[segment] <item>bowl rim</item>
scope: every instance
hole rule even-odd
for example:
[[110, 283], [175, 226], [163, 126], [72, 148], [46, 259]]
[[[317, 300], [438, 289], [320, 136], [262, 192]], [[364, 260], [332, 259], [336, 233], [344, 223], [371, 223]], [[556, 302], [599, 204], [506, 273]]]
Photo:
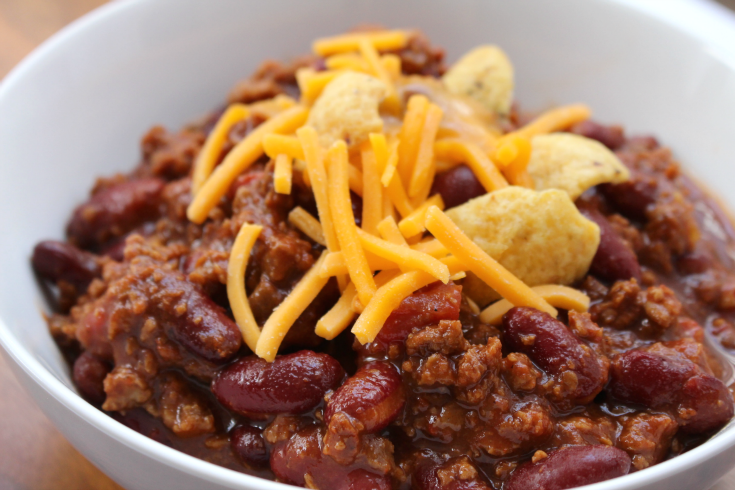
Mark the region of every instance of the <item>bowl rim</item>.
[[[58, 379], [15, 338], [2, 317], [0, 317], [0, 346], [8, 358], [30, 378], [55, 400], [97, 429], [137, 452], [185, 473], [225, 486], [282, 490], [294, 487], [232, 470], [204, 461], [157, 442], [129, 428], [88, 403], [68, 386]], [[597, 0], [626, 8], [664, 23], [701, 43], [703, 48], [711, 50], [735, 72], [735, 13], [711, 0], [669, 0], [662, 2], [655, 0]], [[82, 36], [91, 27], [123, 12], [133, 10], [152, 0], [112, 0], [72, 22], [51, 36], [27, 56], [0, 81], [0, 102], [11, 93], [14, 87], [23, 83], [24, 76], [36, 64], [53, 55], [57, 47], [78, 36]], [[735, 425], [731, 424], [701, 445], [681, 455], [642, 471], [580, 488], [587, 490], [620, 490], [649, 484], [668, 476], [685, 472], [735, 445]]]

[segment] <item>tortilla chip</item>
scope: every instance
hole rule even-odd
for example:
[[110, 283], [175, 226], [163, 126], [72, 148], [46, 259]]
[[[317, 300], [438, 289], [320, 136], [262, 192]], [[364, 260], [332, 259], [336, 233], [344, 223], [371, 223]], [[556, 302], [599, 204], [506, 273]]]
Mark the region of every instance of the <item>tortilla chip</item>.
[[615, 154], [602, 144], [594, 140], [570, 133], [555, 133], [533, 137], [532, 142], [532, 151], [527, 170], [534, 182], [536, 189], [559, 189], [567, 192], [573, 201], [588, 189], [602, 183], [621, 183], [629, 179], [630, 173], [626, 166], [619, 160]]
[[387, 87], [383, 82], [369, 75], [353, 72], [348, 72], [337, 77], [328, 84], [314, 104], [308, 117], [307, 124], [313, 127], [320, 136], [320, 142], [324, 147], [328, 147], [336, 141], [342, 139], [350, 146], [358, 145], [367, 140], [370, 132], [382, 132], [383, 122], [378, 112], [379, 104], [385, 97], [387, 93]]
[[451, 67], [443, 77], [444, 84], [451, 93], [458, 95], [466, 95], [482, 103], [487, 109], [502, 114], [507, 114], [510, 110], [513, 97], [514, 81], [514, 72], [512, 64], [506, 55], [500, 48], [490, 45], [486, 45], [478, 47], [467, 53]]
[[[478, 197], [447, 211], [447, 215], [481, 248], [529, 286], [552, 284], [570, 285], [585, 275], [598, 248], [600, 237], [599, 227], [581, 214], [565, 192], [558, 190], [535, 191], [520, 187], [513, 186]], [[468, 275], [464, 283], [465, 292], [482, 307], [496, 297], [496, 293], [482, 282]]]

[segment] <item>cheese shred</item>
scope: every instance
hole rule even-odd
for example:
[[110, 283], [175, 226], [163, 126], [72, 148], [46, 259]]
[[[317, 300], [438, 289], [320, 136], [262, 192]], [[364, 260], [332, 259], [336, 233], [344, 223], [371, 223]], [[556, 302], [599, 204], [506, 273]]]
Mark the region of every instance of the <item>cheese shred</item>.
[[216, 165], [221, 153], [222, 147], [231, 129], [236, 123], [245, 119], [250, 115], [250, 111], [247, 106], [240, 104], [233, 104], [227, 108], [214, 127], [208, 136], [196, 159], [192, 176], [192, 193], [196, 195], [209, 177]]
[[263, 154], [263, 140], [266, 135], [272, 133], [286, 133], [293, 132], [305, 122], [308, 115], [308, 110], [300, 106], [288, 109], [263, 123], [232, 149], [203, 185], [187, 209], [187, 216], [189, 220], [197, 224], [202, 224], [206, 219], [209, 213], [227, 192], [234, 180]]
[[[543, 285], [533, 287], [532, 290], [554, 307], [581, 312], [585, 312], [589, 309], [590, 299], [587, 295], [580, 291], [569, 287], [558, 285]], [[480, 319], [483, 323], [491, 325], [499, 325], [502, 321], [503, 316], [514, 306], [507, 299], [503, 299], [494, 303], [483, 310], [480, 315]]]
[[431, 206], [426, 213], [426, 228], [461, 262], [484, 282], [515, 306], [525, 306], [532, 307], [556, 317], [557, 313], [555, 308], [486, 253], [466, 235], [436, 206]]
[[227, 272], [227, 295], [234, 318], [242, 334], [243, 340], [251, 350], [255, 350], [261, 332], [255, 320], [246, 295], [245, 284], [245, 271], [253, 247], [263, 227], [246, 223], [240, 228], [230, 253]]
[[[451, 93], [435, 90], [432, 83], [403, 76], [399, 51], [407, 46], [415, 33], [401, 30], [379, 30], [352, 33], [315, 40], [312, 51], [324, 61], [325, 69], [302, 67], [295, 74], [301, 100], [283, 94], [246, 105], [237, 103], [228, 106], [207, 137], [192, 167], [192, 200], [186, 211], [189, 221], [201, 225], [210, 218], [243, 220], [234, 204], [232, 214], [224, 199], [238, 178], [252, 165], [261, 165], [266, 155], [270, 161], [258, 169], [258, 175], [273, 172], [267, 202], [308, 202], [312, 193], [316, 212], [291, 204], [287, 219], [293, 233], [299, 232], [322, 254], [260, 328], [250, 306], [245, 285], [247, 264], [264, 226], [243, 223], [233, 243], [228, 261], [226, 287], [231, 310], [245, 343], [258, 356], [271, 363], [288, 332], [333, 276], [340, 288], [340, 299], [316, 322], [315, 334], [330, 341], [349, 328], [362, 345], [374, 341], [388, 318], [404, 299], [419, 289], [437, 281], [447, 284], [465, 279], [470, 271], [503, 297], [482, 311], [468, 298], [469, 307], [485, 324], [498, 325], [512, 306], [529, 306], [556, 316], [557, 309], [587, 311], [591, 300], [579, 290], [552, 284], [530, 288], [480, 248], [443, 211], [445, 205], [440, 193], [429, 197], [437, 174], [464, 163], [488, 193], [512, 186], [535, 187], [527, 169], [535, 136], [565, 129], [590, 117], [589, 107], [579, 104], [550, 109], [525, 126], [504, 135], [500, 121]], [[383, 101], [364, 97], [357, 83], [349, 98], [330, 101], [328, 122], [317, 129], [308, 123], [310, 108], [333, 81], [348, 73], [362, 73], [354, 79], [378, 79], [385, 89]], [[249, 118], [261, 122], [223, 157], [223, 149], [233, 126]], [[383, 125], [367, 125], [361, 112], [351, 110], [355, 97], [381, 116]], [[475, 86], [480, 92], [498, 87]], [[336, 140], [329, 148], [321, 145]]]
[[291, 157], [285, 154], [280, 154], [275, 158], [274, 173], [274, 189], [276, 193], [288, 195], [291, 194], [292, 180], [292, 161]]
[[346, 144], [342, 141], [337, 141], [328, 151], [329, 199], [330, 207], [340, 247], [344, 254], [351, 280], [355, 285], [361, 302], [366, 305], [376, 290], [376, 286], [358, 237], [357, 230], [351, 204], [348, 181], [348, 156]]
[[299, 206], [297, 206], [288, 213], [288, 222], [315, 242], [323, 246], [327, 246], [321, 223], [308, 212]]
[[330, 279], [320, 277], [319, 271], [327, 252], [323, 252], [320, 258], [296, 285], [290, 293], [274, 311], [264, 325], [254, 350], [255, 354], [269, 362], [274, 360], [280, 345], [291, 327], [303, 312], [316, 297]]

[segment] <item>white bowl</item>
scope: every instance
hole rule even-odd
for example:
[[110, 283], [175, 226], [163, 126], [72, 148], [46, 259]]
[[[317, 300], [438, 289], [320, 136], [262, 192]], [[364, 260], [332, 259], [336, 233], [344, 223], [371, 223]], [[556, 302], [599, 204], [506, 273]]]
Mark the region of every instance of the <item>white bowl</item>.
[[[621, 122], [631, 131], [652, 132], [672, 147], [687, 168], [735, 206], [735, 147], [732, 143], [735, 108], [735, 20], [723, 8], [701, 0], [566, 0], [562, 1], [322, 0], [219, 1], [183, 0], [138, 0], [111, 3], [61, 31], [18, 66], [0, 85], [0, 210], [0, 342], [18, 377], [49, 418], [87, 458], [127, 489], [278, 489], [288, 487], [224, 469], [172, 450], [123, 426], [83, 401], [75, 392], [67, 367], [40, 317], [44, 306], [29, 266], [29, 254], [37, 240], [62, 236], [63, 226], [73, 206], [85, 196], [95, 176], [130, 169], [139, 158], [138, 138], [155, 122], [175, 128], [217, 106], [234, 82], [248, 75], [265, 57], [286, 58], [308, 50], [312, 39], [365, 22], [422, 28], [438, 44], [447, 48], [450, 61], [475, 44], [494, 42], [505, 48], [517, 67], [517, 97], [526, 108], [542, 108], [558, 103], [582, 101], [591, 104], [599, 121]], [[731, 424], [705, 444], [677, 458], [638, 473], [588, 487], [597, 490], [645, 489], [678, 490], [707, 489], [735, 464], [735, 424]]]

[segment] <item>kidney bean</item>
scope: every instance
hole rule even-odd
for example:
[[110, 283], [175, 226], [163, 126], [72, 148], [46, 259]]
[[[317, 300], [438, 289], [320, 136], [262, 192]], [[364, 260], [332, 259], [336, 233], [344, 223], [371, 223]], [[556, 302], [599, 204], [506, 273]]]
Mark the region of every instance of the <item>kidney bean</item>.
[[681, 359], [670, 358], [665, 356], [641, 350], [632, 350], [617, 355], [611, 363], [610, 376], [611, 380], [608, 389], [610, 394], [621, 401], [640, 404], [651, 408], [662, 407], [674, 402], [677, 395], [689, 378], [696, 373], [696, 366], [691, 362]]
[[222, 362], [226, 361], [236, 354], [242, 345], [242, 334], [234, 321], [228, 317], [223, 308], [214, 303], [198, 286], [188, 281], [184, 274], [169, 272], [164, 274], [158, 283], [160, 287], [159, 295], [164, 293], [167, 297], [157, 303], [165, 304], [170, 302], [169, 298], [176, 297], [176, 306], [162, 313], [170, 317], [164, 324], [168, 335], [181, 344], [189, 351], [212, 362]]
[[341, 465], [322, 453], [322, 446], [323, 432], [317, 427], [310, 427], [295, 434], [288, 440], [277, 443], [271, 455], [270, 462], [271, 469], [280, 481], [300, 486], [306, 486], [306, 474], [318, 488], [334, 490], [390, 490], [392, 486], [390, 477], [386, 475], [380, 475], [365, 470]]
[[607, 219], [596, 209], [589, 207], [581, 207], [580, 212], [600, 227], [600, 242], [590, 267], [590, 273], [594, 276], [607, 281], [627, 280], [634, 278], [640, 281], [641, 277], [641, 270], [637, 257], [627, 244], [615, 231]]
[[269, 461], [269, 456], [263, 435], [261, 430], [255, 427], [244, 425], [233, 429], [230, 435], [230, 442], [233, 453], [242, 461], [248, 465], [254, 467], [265, 467]]
[[440, 282], [435, 282], [417, 291], [403, 300], [399, 306], [389, 316], [376, 338], [375, 345], [385, 348], [391, 344], [402, 344], [414, 328], [438, 323], [442, 320], [458, 320], [461, 306], [461, 286], [450, 284], [446, 285]]
[[566, 392], [556, 399], [560, 402], [585, 404], [592, 400], [602, 389], [607, 381], [607, 359], [599, 358], [589, 347], [585, 345], [562, 323], [546, 313], [528, 307], [517, 307], [510, 310], [503, 318], [503, 345], [512, 351], [525, 354], [548, 374], [555, 377], [560, 384], [565, 387]]
[[446, 171], [436, 175], [432, 188], [431, 194], [440, 194], [445, 204], [446, 208], [450, 208], [461, 205], [470, 200], [486, 193], [485, 189], [476, 177], [473, 171], [467, 165], [458, 165]]
[[277, 357], [273, 363], [268, 363], [263, 359], [253, 356], [243, 358], [221, 370], [212, 382], [212, 390], [221, 403], [236, 412], [265, 414], [288, 413], [296, 414], [305, 412], [317, 406], [328, 390], [336, 388], [344, 377], [344, 371], [337, 361], [329, 355], [304, 350], [291, 354]]
[[576, 124], [571, 128], [570, 132], [598, 141], [612, 150], [616, 150], [625, 143], [625, 138], [623, 128], [619, 126], [606, 126], [590, 120]]
[[109, 240], [123, 235], [143, 222], [156, 218], [159, 212], [160, 197], [165, 185], [164, 180], [153, 178], [144, 178], [117, 184], [102, 190], [94, 195], [85, 203], [76, 208], [67, 227], [67, 233], [71, 241], [81, 248], [89, 248], [102, 245]]
[[680, 401], [677, 413], [681, 431], [695, 434], [709, 432], [721, 427], [733, 417], [734, 409], [733, 397], [725, 384], [715, 377], [707, 375], [699, 375], [691, 378], [686, 382], [679, 396]]
[[324, 417], [328, 424], [334, 414], [342, 412], [359, 421], [363, 426], [365, 432], [377, 432], [389, 425], [399, 414], [405, 404], [405, 393], [402, 382], [402, 378], [393, 366], [385, 362], [372, 362], [363, 366], [339, 388], [335, 392], [329, 400]]
[[528, 462], [522, 465], [515, 470], [504, 486], [504, 490], [528, 490], [532, 489], [555, 490], [562, 490], [595, 483], [625, 475], [630, 471], [631, 459], [626, 452], [614, 447], [597, 445], [599, 446], [578, 446], [559, 449], [552, 452], [545, 458], [535, 463]]
[[74, 361], [72, 376], [75, 383], [81, 395], [90, 402], [97, 404], [101, 404], [105, 400], [106, 396], [103, 386], [103, 381], [111, 369], [110, 365], [87, 351], [85, 351]]
[[639, 221], [645, 221], [647, 208], [655, 202], [655, 197], [658, 183], [654, 178], [648, 177], [631, 169], [631, 179], [626, 182], [618, 184], [603, 184], [597, 187], [607, 199], [620, 213], [629, 218]]
[[712, 259], [708, 253], [701, 251], [693, 251], [680, 256], [676, 260], [676, 267], [680, 274], [686, 275], [699, 274], [704, 272], [711, 267]]
[[418, 465], [412, 476], [412, 490], [490, 490], [491, 488], [482, 478], [474, 465], [465, 457], [460, 457], [441, 463], [426, 461]]
[[37, 274], [44, 279], [53, 283], [64, 281], [73, 285], [81, 293], [85, 292], [90, 282], [101, 274], [100, 267], [92, 254], [83, 251], [68, 243], [50, 240], [40, 242], [35, 246], [32, 257], [32, 265]]

